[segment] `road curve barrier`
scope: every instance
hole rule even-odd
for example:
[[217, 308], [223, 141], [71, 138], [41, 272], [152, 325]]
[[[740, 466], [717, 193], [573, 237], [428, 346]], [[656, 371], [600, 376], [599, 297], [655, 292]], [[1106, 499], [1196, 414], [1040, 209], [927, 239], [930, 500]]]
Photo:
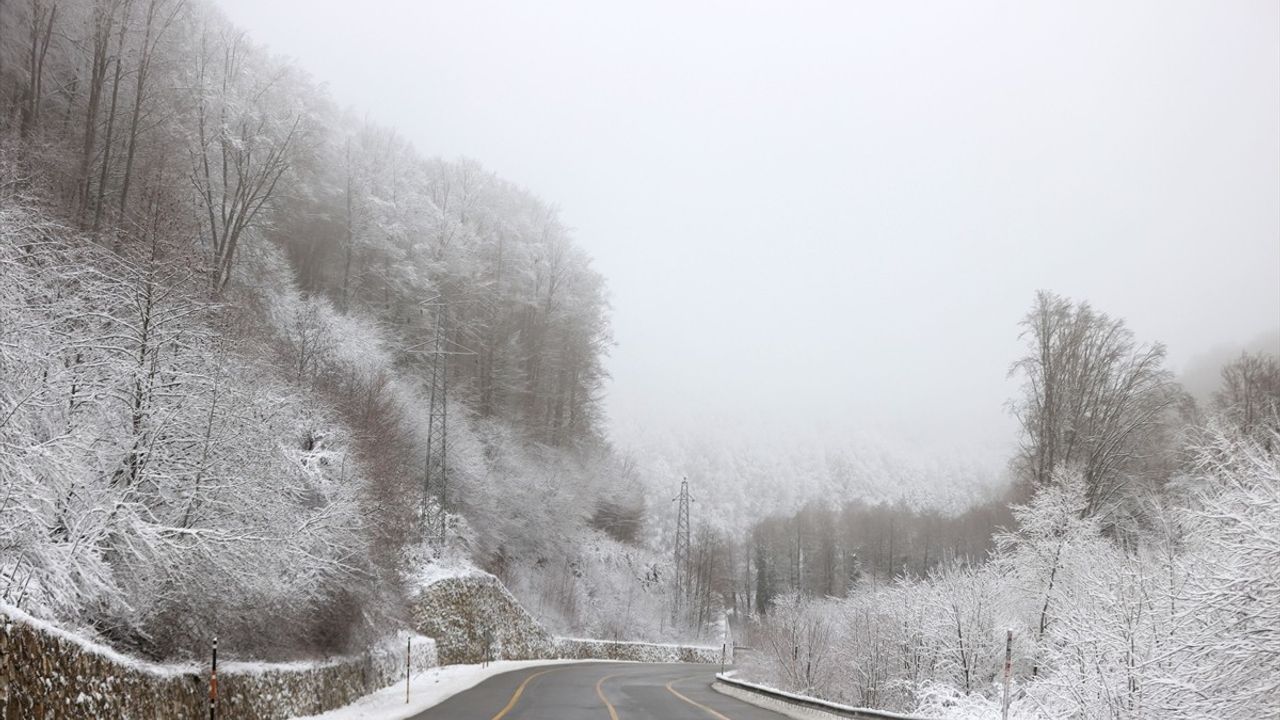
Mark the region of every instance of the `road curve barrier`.
[[786, 692], [737, 679], [730, 674], [718, 673], [712, 687], [716, 691], [762, 708], [781, 713], [790, 717], [808, 720], [846, 719], [861, 720], [933, 720], [924, 717], [866, 708], [858, 708]]

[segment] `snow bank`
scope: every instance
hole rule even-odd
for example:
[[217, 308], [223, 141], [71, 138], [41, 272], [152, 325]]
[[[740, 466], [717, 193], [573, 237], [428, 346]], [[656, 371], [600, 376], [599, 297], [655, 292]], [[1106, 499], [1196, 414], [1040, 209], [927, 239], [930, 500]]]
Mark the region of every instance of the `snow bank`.
[[432, 707], [459, 693], [467, 690], [495, 675], [524, 668], [577, 661], [561, 660], [526, 660], [522, 661], [496, 661], [485, 665], [475, 664], [450, 666], [433, 668], [414, 675], [410, 681], [409, 701], [406, 703], [404, 681], [362, 698], [349, 706], [297, 720], [403, 720]]
[[487, 576], [494, 577], [474, 566], [468, 557], [450, 554], [446, 554], [442, 557], [435, 557], [429, 562], [423, 563], [415, 576], [418, 586], [425, 588], [441, 581], [450, 579]]

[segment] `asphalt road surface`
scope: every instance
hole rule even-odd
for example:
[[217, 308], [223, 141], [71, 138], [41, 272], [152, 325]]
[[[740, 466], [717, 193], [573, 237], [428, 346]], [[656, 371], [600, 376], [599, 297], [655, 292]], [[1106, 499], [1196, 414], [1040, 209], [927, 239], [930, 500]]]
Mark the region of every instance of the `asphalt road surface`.
[[719, 666], [687, 664], [607, 663], [576, 663], [527, 668], [495, 676], [416, 716], [412, 720], [786, 720], [783, 716], [717, 693], [710, 687]]

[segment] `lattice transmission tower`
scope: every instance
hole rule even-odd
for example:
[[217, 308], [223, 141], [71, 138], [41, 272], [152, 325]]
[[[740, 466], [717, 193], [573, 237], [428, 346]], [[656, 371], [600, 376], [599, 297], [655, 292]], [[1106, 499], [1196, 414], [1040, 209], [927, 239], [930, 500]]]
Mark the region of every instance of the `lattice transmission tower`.
[[[430, 357], [428, 373], [429, 405], [423, 492], [423, 511], [424, 531], [429, 533], [434, 529], [442, 539], [446, 533], [448, 490], [448, 353], [446, 346], [448, 309], [446, 304], [441, 302], [434, 305], [433, 333], [428, 353]], [[429, 515], [433, 493], [438, 504], [438, 525], [433, 529]]]
[[421, 304], [423, 308], [432, 308], [432, 322], [428, 339], [407, 349], [412, 352], [428, 356], [426, 371], [428, 403], [428, 421], [421, 511], [424, 534], [444, 539], [447, 533], [447, 520], [449, 504], [449, 437], [448, 430], [449, 356], [454, 355], [473, 356], [478, 354], [459, 341], [458, 336], [468, 339], [466, 323], [457, 327], [451, 312], [453, 306], [470, 304], [465, 297], [460, 301], [446, 301], [439, 295]]
[[693, 500], [689, 493], [687, 478], [682, 478], [679, 496], [672, 501], [678, 503], [674, 560], [674, 580], [672, 610], [672, 622], [674, 626], [679, 620], [681, 605], [688, 592], [690, 569], [690, 504]]

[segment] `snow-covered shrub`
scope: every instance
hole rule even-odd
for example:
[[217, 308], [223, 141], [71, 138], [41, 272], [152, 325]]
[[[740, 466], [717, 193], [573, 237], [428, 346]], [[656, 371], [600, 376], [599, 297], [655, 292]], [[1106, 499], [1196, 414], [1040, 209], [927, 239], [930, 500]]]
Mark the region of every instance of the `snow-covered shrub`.
[[836, 667], [834, 655], [841, 643], [834, 642], [837, 624], [833, 603], [809, 600], [796, 593], [788, 593], [776, 599], [768, 615], [758, 620], [752, 632], [756, 652], [752, 656], [752, 669], [780, 689], [827, 697], [833, 696]]
[[[1053, 590], [1032, 593], [1028, 620], [1047, 623], [1039, 649], [1044, 662], [1036, 676], [1024, 684], [1027, 707], [1039, 708], [1040, 717], [1200, 718], [1265, 716], [1280, 700], [1280, 633], [1280, 482], [1280, 458], [1250, 440], [1212, 431], [1195, 452], [1197, 473], [1183, 483], [1182, 506], [1170, 508], [1161, 526], [1144, 534], [1134, 548], [1105, 540], [1072, 515], [1057, 540], [1040, 549], [1052, 548], [1058, 569]], [[1013, 568], [1023, 577], [1045, 574], [1044, 551], [1035, 556], [1015, 550]]]
[[1004, 649], [1004, 633], [996, 621], [1003, 584], [990, 565], [976, 566], [957, 566], [932, 574], [929, 579], [928, 605], [933, 611], [926, 626], [925, 644], [935, 646], [937, 661], [933, 677], [951, 684], [968, 693], [986, 688], [998, 672]]
[[338, 648], [346, 638], [334, 636], [346, 589], [365, 565], [355, 472], [341, 427], [331, 410], [296, 392], [274, 366], [236, 343], [238, 335], [224, 326], [228, 313], [194, 294], [184, 250], [156, 239], [150, 246], [114, 253], [88, 242], [30, 205], [7, 201], [0, 211], [0, 480], [0, 596], [39, 615], [92, 625], [108, 637], [158, 656], [188, 655], [217, 633], [232, 650], [283, 653], [318, 645]]
[[[952, 566], [920, 580], [902, 579], [890, 586], [858, 589], [836, 603], [787, 596], [761, 621], [754, 638], [763, 656], [743, 668], [747, 676], [787, 690], [808, 691], [834, 701], [945, 718], [992, 717], [1000, 712], [1005, 632], [1014, 630], [1011, 718], [1143, 718], [1266, 717], [1280, 700], [1280, 499], [1280, 456], [1254, 440], [1212, 431], [1194, 451], [1196, 473], [1176, 483], [1177, 491], [1153, 500], [1144, 532], [1121, 543], [1104, 536], [1096, 519], [1087, 516], [1084, 482], [1066, 474], [1015, 511], [1018, 529], [998, 536], [996, 557], [980, 567]], [[815, 679], [799, 675], [810, 652], [826, 659]], [[828, 606], [841, 622], [822, 625]], [[831, 648], [810, 649], [812, 636]]]
[[1192, 502], [1185, 514], [1185, 551], [1179, 560], [1186, 582], [1170, 607], [1178, 632], [1176, 657], [1168, 662], [1177, 672], [1168, 691], [1172, 701], [1182, 707], [1188, 716], [1260, 717], [1280, 706], [1280, 434], [1260, 441], [1215, 434], [1198, 449], [1200, 482], [1192, 489]]
[[1039, 675], [1052, 636], [1054, 612], [1072, 600], [1066, 594], [1082, 582], [1082, 574], [1089, 571], [1089, 557], [1108, 558], [1115, 548], [1102, 538], [1098, 522], [1084, 513], [1087, 505], [1085, 482], [1078, 474], [1068, 473], [1061, 476], [1056, 484], [1042, 488], [1028, 504], [1013, 508], [1017, 529], [995, 536], [997, 550], [992, 569], [1008, 582], [1004, 601], [1007, 614], [1003, 617], [1006, 627], [1015, 631], [1016, 669], [1020, 675]]

